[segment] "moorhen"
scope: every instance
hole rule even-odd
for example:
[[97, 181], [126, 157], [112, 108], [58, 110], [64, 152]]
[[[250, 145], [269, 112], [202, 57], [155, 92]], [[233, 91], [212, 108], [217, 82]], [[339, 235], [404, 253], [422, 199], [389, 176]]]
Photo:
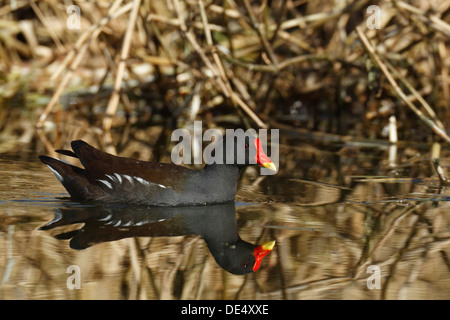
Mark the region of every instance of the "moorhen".
[[[247, 136], [245, 140], [239, 140], [234, 144], [234, 151], [235, 161], [229, 161], [226, 154], [226, 137], [219, 143], [215, 150], [224, 150], [216, 154], [222, 155], [224, 160], [205, 165], [203, 169], [198, 171], [174, 164], [149, 162], [115, 156], [99, 150], [80, 140], [72, 141], [71, 146], [74, 151], [62, 150], [55, 150], [61, 154], [71, 156], [79, 159], [84, 169], [70, 164], [61, 160], [42, 155], [38, 158], [48, 166], [69, 193], [73, 200], [101, 201], [107, 203], [115, 202], [156, 206], [185, 206], [221, 203], [234, 201], [240, 172], [242, 168], [255, 162], [276, 172], [276, 167], [266, 155], [258, 138]], [[237, 156], [245, 153], [244, 161], [238, 161]]]
[[233, 274], [244, 274], [257, 271], [261, 264], [262, 259], [273, 249], [276, 241], [271, 241], [258, 246], [247, 242], [241, 239], [238, 233], [235, 208], [234, 202], [207, 206], [171, 207], [149, 207], [137, 205], [113, 204], [107, 204], [103, 206], [72, 206], [65, 208], [56, 208], [54, 219], [40, 228], [42, 231], [81, 223], [85, 225], [80, 229], [57, 233], [55, 237], [62, 240], [70, 239], [70, 248], [81, 250], [103, 242], [117, 240], [130, 237], [154, 237], [198, 234], [204, 239], [209, 249], [219, 266]]

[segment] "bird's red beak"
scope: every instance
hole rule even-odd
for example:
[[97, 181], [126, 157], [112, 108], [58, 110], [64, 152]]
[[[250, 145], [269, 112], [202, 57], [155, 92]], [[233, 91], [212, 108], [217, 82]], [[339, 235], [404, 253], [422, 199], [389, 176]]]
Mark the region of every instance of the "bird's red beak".
[[257, 137], [255, 140], [256, 151], [257, 149], [256, 157], [256, 161], [258, 164], [276, 172], [278, 170], [277, 169], [275, 165], [271, 160], [264, 152], [262, 145], [259, 139]]
[[254, 249], [255, 263], [253, 267], [253, 271], [257, 271], [259, 268], [261, 264], [263, 258], [272, 250], [275, 245], [276, 241], [271, 241], [259, 246]]

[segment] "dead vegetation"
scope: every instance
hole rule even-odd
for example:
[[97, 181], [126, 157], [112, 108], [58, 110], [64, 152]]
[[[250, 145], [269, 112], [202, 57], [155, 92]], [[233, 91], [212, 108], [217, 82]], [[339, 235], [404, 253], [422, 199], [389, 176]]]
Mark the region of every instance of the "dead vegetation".
[[[391, 116], [395, 116], [399, 140], [428, 141], [436, 140], [450, 142], [446, 130], [449, 118], [449, 15], [450, 1], [292, 1], [178, 1], [118, 1], [74, 2], [75, 7], [55, 1], [14, 1], [1, 8], [0, 69], [2, 75], [0, 80], [2, 144], [8, 149], [8, 136], [18, 136], [20, 141], [31, 142], [34, 136], [25, 129], [37, 126], [40, 137], [51, 150], [76, 137], [93, 140], [111, 152], [122, 151], [137, 140], [139, 144], [151, 145], [142, 136], [156, 135], [158, 141], [168, 141], [166, 131], [189, 125], [193, 119], [203, 120], [205, 127], [225, 127], [234, 126], [259, 128], [287, 126], [293, 129], [369, 139], [386, 139], [385, 130]], [[154, 126], [160, 126], [163, 130], [145, 131]], [[7, 130], [12, 121], [16, 130]]]

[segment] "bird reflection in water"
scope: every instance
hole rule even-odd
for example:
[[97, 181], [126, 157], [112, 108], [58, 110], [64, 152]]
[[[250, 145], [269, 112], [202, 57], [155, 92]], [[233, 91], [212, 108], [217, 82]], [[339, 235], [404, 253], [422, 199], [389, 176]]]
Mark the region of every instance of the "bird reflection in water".
[[85, 223], [81, 229], [57, 234], [56, 239], [70, 239], [70, 247], [74, 249], [84, 249], [99, 243], [133, 237], [151, 237], [174, 236], [197, 234], [204, 239], [211, 253], [220, 267], [233, 274], [246, 274], [258, 270], [264, 257], [274, 248], [275, 241], [267, 242], [261, 245], [255, 245], [242, 240], [238, 234], [235, 207], [234, 203], [221, 204], [204, 206], [176, 207], [157, 207], [135, 206], [115, 204], [100, 206], [92, 206], [57, 208], [54, 219], [39, 229], [47, 230], [62, 226], [80, 223]]

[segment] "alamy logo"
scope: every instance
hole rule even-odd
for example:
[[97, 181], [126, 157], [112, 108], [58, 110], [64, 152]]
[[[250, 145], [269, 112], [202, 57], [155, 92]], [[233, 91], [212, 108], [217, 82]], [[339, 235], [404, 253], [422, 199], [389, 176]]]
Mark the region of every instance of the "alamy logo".
[[[172, 149], [171, 155], [171, 159], [174, 164], [202, 164], [204, 160], [206, 164], [262, 164], [261, 175], [272, 175], [276, 173], [276, 169], [279, 161], [278, 152], [279, 136], [278, 129], [270, 129], [270, 136], [271, 140], [269, 158], [265, 155], [264, 146], [267, 151], [268, 129], [261, 129], [257, 131], [254, 129], [249, 129], [245, 131], [242, 129], [227, 129], [224, 137], [219, 129], [208, 129], [202, 134], [202, 121], [195, 121], [194, 126], [193, 135], [188, 129], [178, 129], [174, 130], [171, 136], [171, 141], [176, 141], [180, 142]], [[192, 152], [193, 146], [198, 146], [199, 142], [203, 152]], [[272, 164], [261, 160], [261, 156], [267, 158]], [[211, 142], [203, 149], [203, 142]]]
[[367, 288], [371, 290], [374, 289], [380, 289], [381, 287], [380, 281], [381, 275], [381, 271], [379, 266], [375, 265], [371, 265], [367, 268], [366, 272], [370, 274], [371, 274], [366, 281]]
[[380, 29], [381, 27], [381, 19], [382, 11], [380, 7], [376, 5], [372, 5], [367, 8], [366, 13], [371, 15], [367, 18], [366, 23], [366, 25], [368, 29]]
[[66, 285], [68, 289], [81, 289], [81, 270], [79, 266], [77, 265], [71, 265], [67, 267], [66, 273], [70, 273], [71, 275], [67, 278]]
[[81, 8], [76, 5], [72, 5], [67, 7], [66, 13], [70, 15], [69, 16], [66, 21], [66, 25], [69, 30], [80, 29], [81, 27], [80, 16], [81, 10], [79, 9]]

